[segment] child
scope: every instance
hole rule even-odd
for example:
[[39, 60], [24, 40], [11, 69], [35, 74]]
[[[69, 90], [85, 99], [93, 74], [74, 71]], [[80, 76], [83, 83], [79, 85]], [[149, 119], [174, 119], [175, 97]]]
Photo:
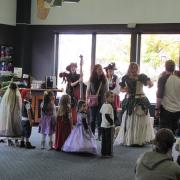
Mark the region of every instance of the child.
[[[31, 135], [33, 116], [32, 111], [31, 103], [30, 101], [32, 97], [31, 94], [30, 90], [26, 89], [22, 89], [21, 93], [22, 99], [22, 116], [21, 121], [22, 119], [21, 123], [22, 127], [22, 136], [20, 144], [20, 147], [26, 147], [28, 149], [34, 149], [35, 147], [34, 145], [33, 147], [29, 141], [29, 139]], [[25, 144], [24, 138], [26, 138], [26, 142]]]
[[52, 150], [53, 148], [53, 142], [52, 137], [55, 130], [56, 112], [56, 108], [54, 102], [54, 95], [50, 90], [49, 92], [45, 92], [44, 97], [43, 103], [41, 104], [42, 108], [41, 113], [41, 118], [39, 126], [40, 130], [39, 132], [42, 134], [41, 147], [41, 149], [44, 149], [45, 147], [46, 137], [48, 134], [49, 138], [49, 150]]
[[112, 92], [108, 91], [106, 94], [106, 101], [102, 106], [100, 110], [100, 112], [102, 116], [101, 128], [102, 132], [102, 142], [101, 151], [102, 157], [112, 157], [113, 151], [113, 138], [114, 116], [114, 112], [112, 104], [114, 100], [114, 97]]
[[91, 129], [88, 124], [87, 119], [87, 109], [85, 101], [79, 101], [78, 105], [77, 122], [76, 126], [75, 126], [70, 135], [64, 144], [62, 148], [63, 151], [68, 152], [85, 152], [97, 155], [97, 147], [95, 137], [92, 132]]
[[[3, 96], [0, 106], [0, 136], [4, 137], [8, 137], [8, 145], [14, 145], [14, 144], [10, 138], [11, 137], [12, 137], [16, 138], [21, 137], [21, 109], [22, 101], [21, 96], [19, 90], [17, 86], [14, 82], [11, 82], [8, 88]], [[15, 141], [15, 144], [19, 143], [18, 142], [17, 138]]]
[[71, 131], [73, 122], [72, 118], [71, 105], [70, 107], [71, 101], [70, 96], [68, 95], [63, 95], [61, 98], [60, 102], [60, 106], [58, 110], [57, 117], [56, 131], [55, 136], [55, 143], [54, 148], [57, 150], [61, 150], [61, 148], [65, 141], [69, 135]]

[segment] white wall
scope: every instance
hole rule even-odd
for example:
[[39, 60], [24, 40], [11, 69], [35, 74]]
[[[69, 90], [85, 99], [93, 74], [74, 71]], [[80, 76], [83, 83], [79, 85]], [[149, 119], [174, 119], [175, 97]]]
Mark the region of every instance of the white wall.
[[31, 23], [32, 24], [64, 25], [69, 24], [113, 24], [144, 23], [180, 23], [180, 0], [82, 0], [78, 3], [63, 3], [62, 7], [55, 7], [51, 8], [50, 12], [46, 20], [41, 20], [37, 18], [37, 14], [36, 5], [37, 4], [36, 0], [32, 0]]
[[16, 23], [16, 0], [0, 0], [0, 24], [15, 25]]

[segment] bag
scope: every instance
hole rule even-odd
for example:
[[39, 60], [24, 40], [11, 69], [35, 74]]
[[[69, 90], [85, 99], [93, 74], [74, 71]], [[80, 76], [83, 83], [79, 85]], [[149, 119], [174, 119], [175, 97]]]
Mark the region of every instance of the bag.
[[88, 107], [94, 107], [98, 106], [98, 96], [100, 89], [102, 85], [102, 82], [101, 82], [98, 89], [96, 93], [96, 95], [88, 95], [87, 99], [87, 103]]
[[98, 95], [90, 95], [87, 97], [87, 101], [88, 107], [94, 107], [98, 106]]

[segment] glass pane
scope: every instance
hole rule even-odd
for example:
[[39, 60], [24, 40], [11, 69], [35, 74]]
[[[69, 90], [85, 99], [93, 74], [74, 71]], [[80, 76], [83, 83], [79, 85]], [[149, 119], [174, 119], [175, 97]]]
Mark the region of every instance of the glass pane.
[[[116, 63], [116, 66], [118, 70], [115, 71], [115, 74], [120, 78], [124, 75], [126, 74], [128, 66], [129, 66], [130, 58], [130, 44], [131, 36], [126, 34], [105, 34], [101, 35], [97, 35], [96, 54], [96, 64], [100, 64], [103, 66], [101, 67], [106, 67], [109, 63], [114, 62]], [[124, 97], [124, 93], [120, 93], [120, 95], [121, 101]]]
[[176, 69], [178, 69], [180, 48], [180, 35], [176, 35], [158, 34], [155, 35], [150, 34], [146, 35], [142, 35], [141, 50], [140, 65], [140, 69], [141, 73], [144, 73], [148, 75], [153, 81], [154, 82], [154, 86], [150, 89], [148, 88], [144, 88], [144, 91], [149, 99], [151, 103], [156, 103], [156, 102], [157, 80], [161, 72], [165, 70], [164, 65], [166, 60], [171, 59], [175, 61], [177, 66]]
[[[80, 69], [80, 55], [83, 55], [84, 62], [82, 68], [84, 77], [83, 79], [85, 83], [86, 83], [89, 78], [90, 74], [91, 60], [91, 49], [92, 35], [72, 35], [63, 34], [59, 35], [59, 51], [58, 70], [58, 74], [61, 72], [67, 72], [66, 70], [66, 66], [68, 66], [71, 62], [76, 63], [77, 63], [78, 67], [77, 69], [77, 73], [79, 73]], [[57, 81], [58, 87], [59, 88], [66, 88], [66, 84], [67, 83], [63, 82], [63, 79], [58, 77], [58, 83]]]

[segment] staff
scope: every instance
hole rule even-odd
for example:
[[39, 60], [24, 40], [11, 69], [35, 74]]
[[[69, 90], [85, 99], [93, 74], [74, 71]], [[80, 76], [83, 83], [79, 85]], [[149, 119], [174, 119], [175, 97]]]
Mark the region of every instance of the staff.
[[78, 56], [80, 57], [80, 76], [81, 80], [80, 83], [80, 100], [83, 100], [83, 78], [82, 80], [83, 75], [82, 70], [83, 60], [83, 56], [82, 55]]

